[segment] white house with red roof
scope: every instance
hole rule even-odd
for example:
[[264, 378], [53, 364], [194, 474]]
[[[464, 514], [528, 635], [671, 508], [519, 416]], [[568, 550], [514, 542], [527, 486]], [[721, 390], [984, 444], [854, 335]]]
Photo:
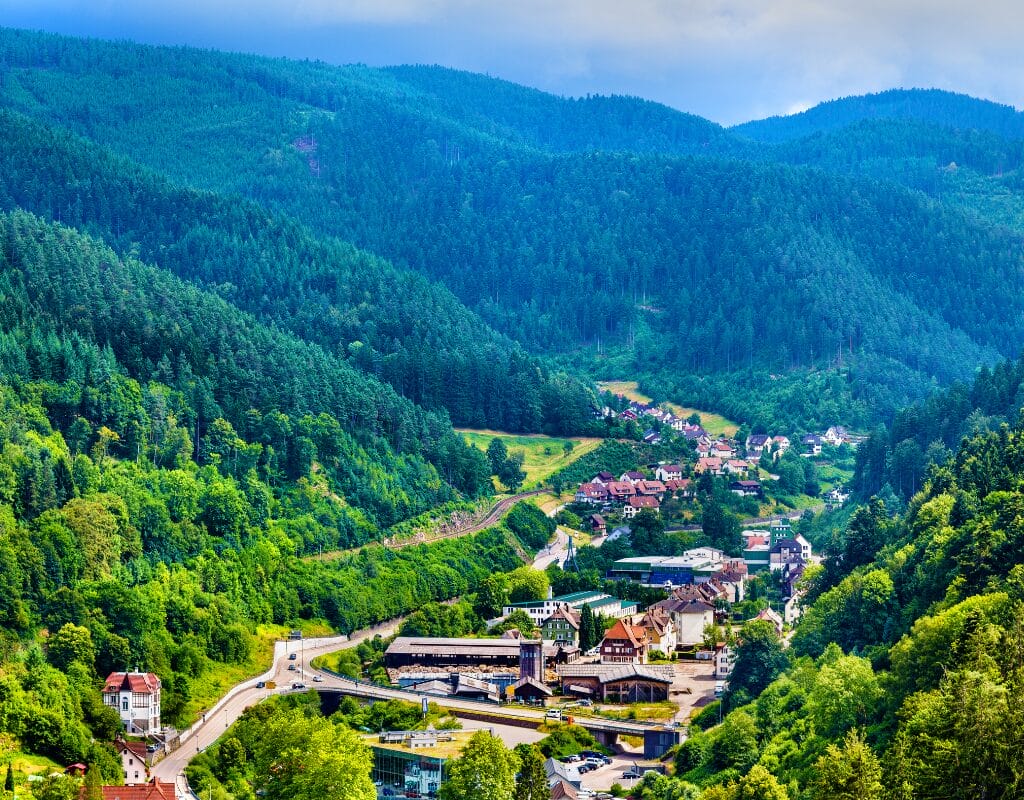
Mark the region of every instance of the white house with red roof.
[[632, 496], [627, 501], [623, 508], [622, 514], [625, 519], [631, 519], [642, 511], [647, 510], [654, 512], [656, 514], [660, 513], [660, 504], [656, 496]]
[[136, 672], [114, 672], [107, 677], [102, 693], [103, 703], [116, 709], [128, 733], [145, 734], [161, 730], [160, 713], [161, 681], [155, 674]]

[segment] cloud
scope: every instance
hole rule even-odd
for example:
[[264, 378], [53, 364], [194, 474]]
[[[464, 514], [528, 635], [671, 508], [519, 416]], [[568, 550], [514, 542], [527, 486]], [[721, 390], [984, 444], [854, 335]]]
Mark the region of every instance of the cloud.
[[826, 99], [899, 86], [939, 86], [1024, 106], [1024, 37], [1017, 0], [771, 0], [364, 0], [0, 0], [0, 10], [18, 10], [17, 18], [41, 27], [163, 41], [175, 36], [190, 43], [295, 56], [310, 56], [341, 63], [357, 59], [368, 63], [433, 62], [493, 74], [563, 94], [610, 92], [638, 94], [727, 123], [770, 114], [786, 113]]

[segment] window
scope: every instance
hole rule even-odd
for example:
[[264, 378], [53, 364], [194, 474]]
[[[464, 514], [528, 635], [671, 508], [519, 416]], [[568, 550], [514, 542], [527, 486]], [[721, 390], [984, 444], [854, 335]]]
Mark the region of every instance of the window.
[[125, 698], [122, 701], [122, 710], [124, 711], [128, 711], [129, 709], [129, 705], [128, 700], [129, 699]]

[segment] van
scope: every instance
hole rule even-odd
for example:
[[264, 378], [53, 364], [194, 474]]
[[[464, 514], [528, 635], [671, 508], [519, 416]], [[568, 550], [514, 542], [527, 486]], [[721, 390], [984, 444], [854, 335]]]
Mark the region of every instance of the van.
[[725, 691], [725, 681], [717, 681], [715, 685], [714, 694], [715, 697], [718, 698], [722, 697]]
[[562, 718], [562, 711], [559, 709], [552, 709], [547, 711], [545, 715], [545, 719], [558, 720], [559, 722]]

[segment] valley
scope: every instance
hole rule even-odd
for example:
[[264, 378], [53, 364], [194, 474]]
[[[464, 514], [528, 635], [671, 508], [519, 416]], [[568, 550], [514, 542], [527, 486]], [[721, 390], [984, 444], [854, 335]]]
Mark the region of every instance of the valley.
[[4, 800], [376, 800], [397, 797], [449, 800], [916, 800], [1014, 800], [1021, 795], [1024, 570], [1024, 111], [954, 92], [909, 88], [835, 99], [794, 114], [726, 126], [634, 96], [563, 96], [447, 67], [348, 65], [0, 28], [0, 775]]

